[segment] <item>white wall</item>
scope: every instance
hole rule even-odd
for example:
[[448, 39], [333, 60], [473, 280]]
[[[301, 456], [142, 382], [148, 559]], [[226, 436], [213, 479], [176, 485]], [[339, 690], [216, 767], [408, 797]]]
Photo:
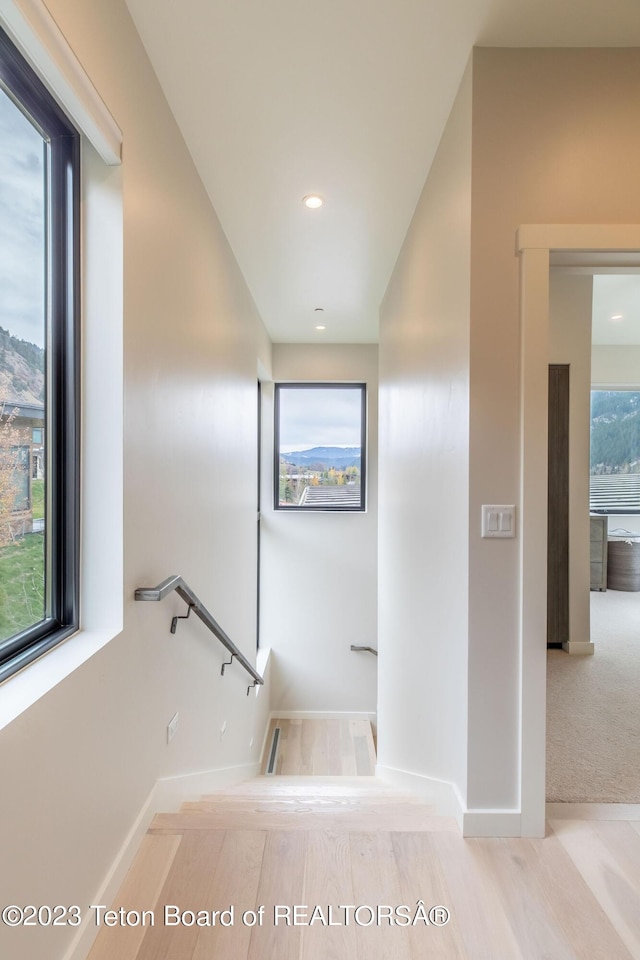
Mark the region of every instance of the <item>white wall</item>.
[[[591, 352], [591, 326], [593, 277], [568, 273], [559, 268], [550, 270], [549, 304], [550, 308], [550, 363], [570, 364], [569, 463], [569, 644], [590, 643], [590, 558], [589, 496]], [[568, 648], [569, 652], [579, 651], [581, 647]]]
[[[521, 224], [624, 224], [640, 222], [640, 184], [634, 159], [639, 149], [636, 94], [640, 80], [640, 52], [636, 49], [496, 49], [477, 47], [473, 55], [473, 155], [470, 431], [470, 472], [469, 805], [486, 811], [497, 808], [518, 810], [520, 802], [521, 647], [520, 641], [519, 541], [494, 545], [478, 536], [481, 503], [517, 503], [521, 490], [520, 464], [522, 441], [520, 430], [521, 362], [519, 261], [513, 250], [516, 231]], [[544, 690], [540, 690], [539, 709], [544, 712]], [[529, 519], [533, 523], [547, 523], [543, 515]]]
[[261, 642], [273, 648], [273, 708], [282, 711], [376, 713], [376, 659], [371, 654], [350, 652], [350, 644], [377, 646], [377, 430], [378, 348], [374, 345], [273, 345], [273, 381], [344, 382], [366, 382], [368, 395], [367, 509], [364, 513], [295, 512], [275, 511], [273, 505], [273, 435], [270, 403], [265, 404], [264, 491], [262, 507], [261, 612]]
[[[640, 187], [633, 161], [639, 145], [634, 94], [640, 82], [640, 56], [637, 50], [532, 50], [479, 48], [472, 53], [473, 78], [467, 77], [416, 212], [383, 307], [380, 350], [381, 396], [380, 635], [379, 762], [466, 784], [466, 807], [497, 827], [520, 830], [522, 682], [519, 536], [502, 542], [480, 538], [481, 504], [519, 502], [521, 475], [519, 265], [515, 250], [516, 229], [526, 223], [626, 223], [640, 221]], [[419, 508], [397, 493], [400, 479], [415, 483]], [[468, 430], [458, 397], [468, 397]], [[539, 710], [544, 711], [544, 689], [540, 691]]]
[[[246, 679], [236, 664], [220, 679], [222, 649], [213, 644], [198, 620], [180, 623], [176, 637], [169, 634], [169, 617], [185, 607], [176, 597], [157, 605], [133, 602], [135, 587], [154, 584], [173, 572], [183, 574], [246, 655], [255, 656], [256, 533], [256, 383], [258, 356], [268, 366], [269, 343], [252, 300], [162, 94], [122, 0], [48, 0], [50, 10], [124, 133], [122, 185], [124, 240], [124, 630], [0, 733], [2, 792], [0, 899], [1, 903], [93, 903], [107, 871], [158, 778], [257, 762], [268, 708], [268, 696], [246, 698]], [[15, 960], [62, 957], [74, 931], [69, 928], [15, 930], [1, 927], [0, 953]], [[166, 745], [166, 724], [177, 710], [181, 718], [173, 743]], [[102, 367], [85, 386], [95, 394], [111, 369]], [[12, 679], [0, 689], [0, 697], [9, 695]], [[221, 743], [220, 726], [227, 720], [227, 733]]]
[[469, 298], [471, 167], [471, 70], [465, 76], [393, 274], [381, 310], [380, 358], [379, 679], [379, 765], [383, 773], [399, 770], [454, 784], [462, 804], [466, 793], [467, 689]]
[[640, 346], [634, 345], [615, 346], [593, 344], [592, 349], [592, 368], [591, 381], [594, 389], [602, 388], [621, 389], [629, 387], [636, 389], [640, 389]]

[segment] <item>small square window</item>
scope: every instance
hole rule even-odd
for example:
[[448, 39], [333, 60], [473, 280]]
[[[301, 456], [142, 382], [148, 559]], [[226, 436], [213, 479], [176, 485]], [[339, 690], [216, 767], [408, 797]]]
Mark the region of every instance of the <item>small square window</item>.
[[363, 511], [365, 507], [366, 444], [366, 384], [296, 383], [281, 383], [275, 387], [275, 508], [284, 510], [333, 511]]

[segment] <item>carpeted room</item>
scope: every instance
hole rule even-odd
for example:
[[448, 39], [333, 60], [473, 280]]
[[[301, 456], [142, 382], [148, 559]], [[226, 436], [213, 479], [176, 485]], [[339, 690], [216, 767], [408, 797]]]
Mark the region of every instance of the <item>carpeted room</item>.
[[640, 593], [608, 589], [604, 592], [591, 592], [591, 635], [595, 648], [594, 656], [571, 656], [558, 649], [548, 650], [547, 719], [547, 801], [553, 802], [600, 803], [640, 803]]

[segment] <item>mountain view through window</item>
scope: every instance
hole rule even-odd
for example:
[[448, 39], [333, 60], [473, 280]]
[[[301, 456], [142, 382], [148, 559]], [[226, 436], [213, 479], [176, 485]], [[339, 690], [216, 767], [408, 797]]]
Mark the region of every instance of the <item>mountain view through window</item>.
[[276, 386], [276, 435], [277, 479], [276, 508], [363, 510], [364, 506], [364, 440], [365, 432], [364, 405], [365, 389], [363, 384], [322, 385], [280, 384]]
[[618, 391], [592, 390], [591, 398], [590, 510], [595, 513], [626, 514], [640, 513], [640, 392], [628, 390]]

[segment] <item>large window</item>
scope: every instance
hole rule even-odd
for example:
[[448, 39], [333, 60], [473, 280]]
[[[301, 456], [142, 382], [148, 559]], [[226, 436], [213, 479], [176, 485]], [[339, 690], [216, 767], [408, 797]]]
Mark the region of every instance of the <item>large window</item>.
[[361, 511], [365, 509], [366, 433], [366, 389], [364, 384], [314, 384], [285, 383], [275, 385], [275, 509], [295, 510]]
[[76, 630], [78, 622], [79, 440], [79, 355], [77, 337], [79, 230], [79, 137], [52, 97], [6, 36], [0, 30], [0, 681]]
[[629, 390], [616, 391], [602, 390], [592, 390], [591, 397], [590, 508], [592, 513], [613, 514], [640, 514], [640, 392]]

